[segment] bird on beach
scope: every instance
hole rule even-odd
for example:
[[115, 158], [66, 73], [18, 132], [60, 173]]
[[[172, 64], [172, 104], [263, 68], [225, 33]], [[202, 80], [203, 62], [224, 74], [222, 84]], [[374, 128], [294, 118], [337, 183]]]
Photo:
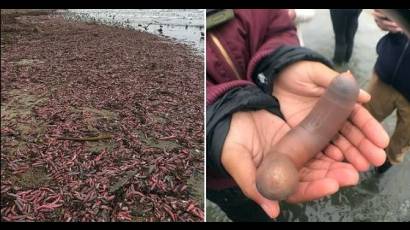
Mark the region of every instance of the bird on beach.
[[144, 30], [146, 30], [147, 31], [149, 26], [153, 23], [149, 23], [145, 26], [143, 26]]

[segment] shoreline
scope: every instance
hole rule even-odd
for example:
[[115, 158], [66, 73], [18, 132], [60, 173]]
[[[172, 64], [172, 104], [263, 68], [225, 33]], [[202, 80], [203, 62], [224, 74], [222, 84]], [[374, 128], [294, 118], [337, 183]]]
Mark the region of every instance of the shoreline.
[[[158, 34], [153, 31], [146, 30], [148, 29], [143, 30], [144, 26], [143, 24], [138, 24], [138, 26], [132, 26], [129, 22], [125, 21], [121, 22], [113, 19], [109, 20], [107, 15], [107, 19], [101, 19], [103, 18], [98, 19], [94, 17], [87, 13], [78, 13], [67, 10], [57, 10], [56, 13], [60, 14], [68, 20], [78, 21], [88, 23], [93, 23], [101, 25], [105, 25], [114, 27], [119, 28], [128, 29], [151, 34], [155, 35], [166, 40], [171, 43], [176, 43], [186, 45], [188, 49], [192, 50], [195, 55], [203, 56], [204, 46], [196, 46], [194, 41], [192, 41], [163, 34]], [[188, 26], [188, 24], [173, 25], [165, 23], [159, 23], [159, 25], [164, 26], [169, 26], [184, 27]], [[190, 27], [201, 28], [204, 26], [196, 25], [190, 25]]]

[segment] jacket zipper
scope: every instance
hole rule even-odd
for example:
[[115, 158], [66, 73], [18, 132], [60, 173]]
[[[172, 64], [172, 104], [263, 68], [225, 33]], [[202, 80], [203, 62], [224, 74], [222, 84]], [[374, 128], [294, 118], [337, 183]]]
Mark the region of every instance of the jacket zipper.
[[219, 51], [225, 60], [226, 62], [230, 67], [232, 71], [235, 75], [238, 80], [239, 80], [243, 79], [241, 78], [239, 73], [236, 68], [232, 60], [223, 46], [219, 40], [213, 33], [209, 33], [209, 35], [211, 39], [215, 45], [219, 50]]

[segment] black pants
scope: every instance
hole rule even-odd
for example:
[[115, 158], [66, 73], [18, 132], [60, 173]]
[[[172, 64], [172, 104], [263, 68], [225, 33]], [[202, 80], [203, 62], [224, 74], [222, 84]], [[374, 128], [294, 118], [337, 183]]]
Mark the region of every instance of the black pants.
[[231, 188], [218, 191], [207, 189], [207, 198], [218, 205], [232, 221], [237, 222], [271, 222], [275, 221], [268, 216], [259, 205], [254, 202], [243, 195], [239, 188]]
[[330, 11], [333, 28], [335, 35], [335, 51], [333, 61], [336, 63], [348, 62], [351, 57], [353, 49], [354, 37], [358, 27], [358, 19], [362, 10], [363, 9], [330, 9]]

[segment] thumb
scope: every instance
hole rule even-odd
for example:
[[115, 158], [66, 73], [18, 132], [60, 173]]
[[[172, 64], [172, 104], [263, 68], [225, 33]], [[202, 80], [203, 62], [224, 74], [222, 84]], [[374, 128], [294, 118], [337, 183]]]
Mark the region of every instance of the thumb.
[[238, 185], [245, 196], [257, 203], [265, 212], [270, 218], [276, 218], [279, 214], [280, 210], [278, 201], [272, 201], [262, 196], [258, 191], [256, 185], [256, 167], [254, 162], [249, 151], [245, 148], [239, 145], [238, 146], [227, 148], [224, 145], [221, 160], [223, 165], [225, 169], [232, 177]]
[[[318, 86], [322, 87], [326, 89], [331, 83], [334, 78], [339, 75], [344, 75], [342, 76], [354, 78], [353, 74], [349, 71], [343, 73], [339, 73], [333, 70], [325, 65], [320, 63], [320, 64], [314, 66], [313, 70], [310, 75], [312, 82]], [[371, 96], [365, 91], [361, 89], [360, 88], [359, 94], [357, 100], [358, 103], [366, 103], [370, 100]], [[323, 92], [325, 91], [324, 89]]]

